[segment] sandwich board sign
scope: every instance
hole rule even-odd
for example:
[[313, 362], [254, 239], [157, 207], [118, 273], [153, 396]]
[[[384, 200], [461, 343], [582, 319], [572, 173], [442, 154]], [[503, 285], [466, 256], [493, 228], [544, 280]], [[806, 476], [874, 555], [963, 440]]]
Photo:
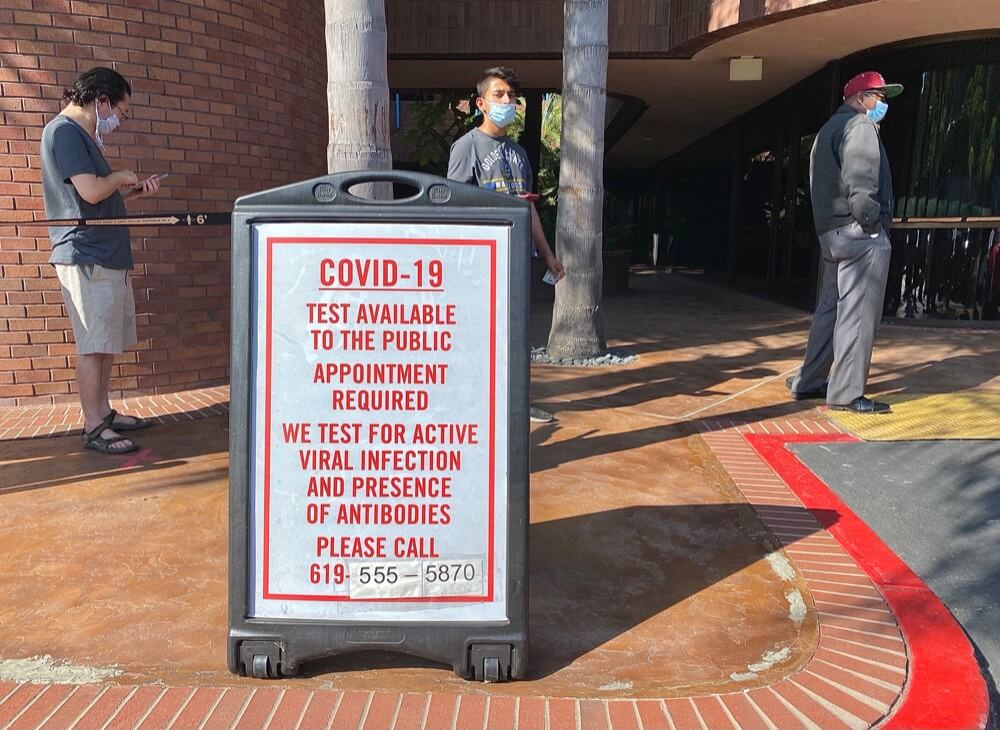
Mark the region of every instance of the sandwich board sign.
[[[239, 198], [233, 212], [229, 668], [234, 672], [263, 678], [298, 674], [305, 662], [375, 648], [447, 662], [462, 677], [493, 681], [522, 677], [526, 668], [527, 403], [528, 381], [527, 309], [530, 218], [526, 202], [427, 175], [388, 172], [333, 175]], [[401, 200], [373, 201], [353, 196], [350, 188], [373, 177], [415, 191]]]

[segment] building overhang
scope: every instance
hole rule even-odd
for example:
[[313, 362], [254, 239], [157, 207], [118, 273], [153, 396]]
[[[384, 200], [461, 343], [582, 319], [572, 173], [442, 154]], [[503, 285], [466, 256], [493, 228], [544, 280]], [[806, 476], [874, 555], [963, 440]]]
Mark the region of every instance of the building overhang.
[[[746, 23], [734, 24], [695, 39], [674, 51], [673, 57], [609, 59], [608, 92], [641, 99], [647, 106], [609, 151], [605, 166], [616, 169], [647, 168], [674, 154], [823, 68], [829, 63], [872, 47], [945, 34], [995, 32], [1000, 36], [1000, 11], [991, 0], [875, 0], [833, 7], [824, 3]], [[507, 64], [516, 68], [526, 87], [559, 89], [562, 76], [561, 61], [553, 58], [476, 58], [419, 60], [389, 59], [389, 82], [393, 88], [432, 89], [471, 88], [485, 66]], [[763, 59], [760, 81], [730, 81], [730, 59], [747, 56]], [[690, 57], [678, 57], [677, 53], [690, 53]]]

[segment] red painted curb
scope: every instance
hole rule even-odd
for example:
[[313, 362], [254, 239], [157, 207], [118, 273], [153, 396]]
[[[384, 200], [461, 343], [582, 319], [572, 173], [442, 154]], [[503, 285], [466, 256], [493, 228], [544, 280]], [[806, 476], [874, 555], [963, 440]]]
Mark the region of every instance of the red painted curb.
[[853, 436], [744, 434], [745, 439], [864, 570], [885, 598], [907, 643], [909, 662], [907, 683], [897, 708], [880, 727], [893, 730], [981, 730], [986, 726], [989, 704], [986, 686], [968, 638], [943, 603], [911, 569], [831, 490], [785, 447], [789, 443], [858, 441]]

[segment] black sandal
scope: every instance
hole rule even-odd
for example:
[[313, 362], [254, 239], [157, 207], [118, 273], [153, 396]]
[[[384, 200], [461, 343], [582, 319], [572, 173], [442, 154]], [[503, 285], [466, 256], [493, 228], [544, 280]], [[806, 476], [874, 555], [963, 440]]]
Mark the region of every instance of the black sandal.
[[[138, 450], [138, 445], [133, 441], [127, 437], [119, 435], [109, 438], [103, 438], [101, 435], [103, 431], [110, 428], [107, 419], [90, 432], [84, 432], [84, 442], [85, 448], [93, 449], [106, 454], [123, 454], [132, 452]], [[123, 441], [129, 441], [132, 447], [115, 448], [112, 446]]]
[[[120, 414], [113, 408], [105, 419], [109, 427], [116, 431], [128, 431], [144, 429], [152, 425], [152, 421], [136, 416]], [[119, 414], [126, 418], [132, 419], [133, 423], [125, 423], [115, 424], [114, 420]]]

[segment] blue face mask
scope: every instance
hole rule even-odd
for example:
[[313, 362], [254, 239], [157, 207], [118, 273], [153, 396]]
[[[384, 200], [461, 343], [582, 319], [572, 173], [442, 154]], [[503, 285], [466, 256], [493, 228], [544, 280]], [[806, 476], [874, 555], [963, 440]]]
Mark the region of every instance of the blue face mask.
[[516, 105], [512, 103], [497, 103], [495, 102], [490, 105], [488, 116], [491, 121], [500, 128], [504, 128], [513, 122], [516, 114]]
[[875, 108], [867, 111], [867, 115], [873, 122], [878, 123], [886, 116], [889, 107], [887, 103], [877, 99]]

